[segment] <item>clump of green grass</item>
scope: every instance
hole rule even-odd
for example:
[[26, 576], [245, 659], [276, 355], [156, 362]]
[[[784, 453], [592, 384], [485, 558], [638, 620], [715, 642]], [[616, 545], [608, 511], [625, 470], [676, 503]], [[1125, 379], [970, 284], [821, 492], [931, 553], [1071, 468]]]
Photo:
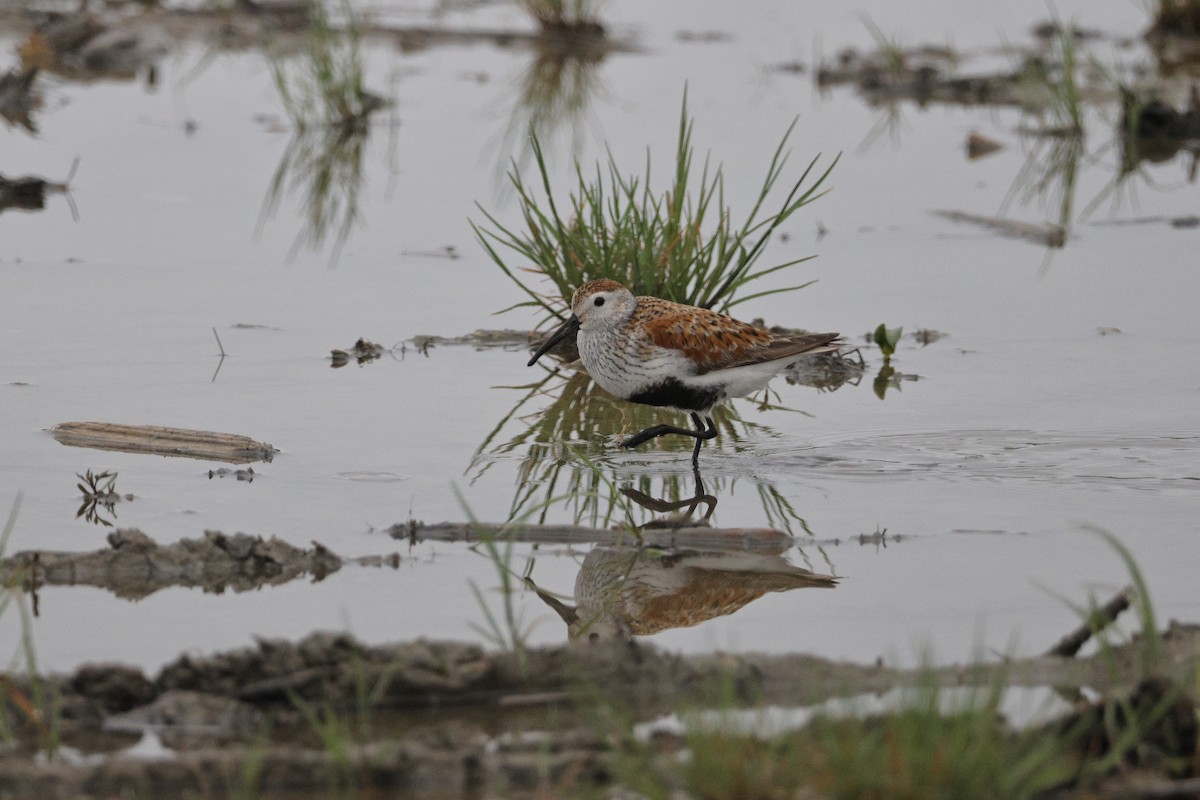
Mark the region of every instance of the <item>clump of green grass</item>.
[[[633, 789], [655, 800], [681, 794], [701, 800], [792, 800], [803, 797], [876, 799], [954, 798], [960, 800], [1039, 797], [1067, 783], [1074, 768], [1068, 739], [1040, 735], [1041, 728], [1014, 732], [999, 714], [1005, 682], [1002, 670], [990, 683], [948, 693], [940, 686], [936, 670], [927, 667], [899, 697], [898, 706], [885, 714], [857, 714], [850, 703], [840, 712], [835, 705], [814, 715], [803, 728], [780, 733], [737, 724], [738, 714], [683, 714], [685, 758], [663, 759], [637, 745], [619, 763], [618, 770]], [[715, 690], [715, 707], [733, 710], [739, 702], [728, 675]]]
[[819, 717], [803, 730], [769, 740], [742, 734], [694, 732], [685, 738], [692, 755], [684, 767], [684, 780], [693, 796], [709, 800], [749, 797], [790, 800], [806, 789], [818, 797], [888, 798], [894, 800], [940, 797], [968, 800], [972, 798], [1033, 798], [1061, 784], [1070, 773], [1069, 761], [1055, 742], [1011, 733], [997, 717], [998, 692], [979, 691], [976, 703], [948, 715], [939, 708], [939, 690], [930, 686], [920, 688], [909, 706], [882, 717], [854, 718]]
[[293, 242], [287, 258], [292, 259], [305, 247], [316, 250], [331, 238], [330, 265], [337, 263], [343, 247], [360, 218], [359, 197], [363, 183], [367, 127], [344, 127], [340, 125], [332, 129], [304, 128], [295, 132], [275, 170], [260, 213], [259, 230], [276, 213], [285, 195], [293, 193], [302, 198], [304, 224]]
[[1115, 630], [1109, 620], [1097, 617], [1094, 597], [1087, 606], [1072, 606], [1100, 644], [1099, 656], [1107, 666], [1113, 685], [1134, 683], [1128, 691], [1112, 692], [1098, 703], [1074, 713], [1065, 720], [1047, 727], [1046, 733], [1065, 732], [1083, 755], [1075, 776], [1080, 785], [1093, 784], [1124, 768], [1153, 769], [1174, 777], [1192, 777], [1200, 766], [1196, 727], [1198, 708], [1190, 691], [1200, 677], [1195, 661], [1179, 672], [1166, 656], [1166, 646], [1158, 625], [1148, 586], [1131, 551], [1117, 537], [1102, 529], [1091, 527], [1119, 556], [1130, 575], [1130, 586], [1125, 590], [1139, 619], [1138, 636], [1124, 640], [1126, 655], [1118, 654], [1110, 636]]
[[[613, 278], [639, 293], [722, 311], [754, 297], [802, 288], [812, 282], [745, 295], [746, 286], [762, 277], [809, 260], [810, 256], [755, 270], [755, 266], [775, 231], [791, 216], [829, 190], [821, 190], [838, 159], [816, 174], [819, 155], [811, 161], [773, 213], [764, 208], [787, 163], [787, 147], [795, 122], [786, 131], [772, 157], [756, 201], [742, 223], [736, 225], [732, 211], [725, 203], [722, 167], [705, 161], [697, 184], [693, 182], [692, 119], [688, 116], [686, 94], [681, 111], [673, 175], [666, 191], [654, 192], [649, 153], [643, 177], [627, 177], [610, 152], [606, 168], [598, 163], [592, 178], [576, 163], [577, 186], [567, 199], [556, 199], [550, 187], [549, 171], [536, 133], [530, 134], [537, 171], [535, 186], [526, 180], [516, 163], [508, 174], [520, 206], [524, 230], [506, 227], [480, 206], [492, 229], [471, 223], [477, 237], [498, 267], [518, 285], [530, 299], [512, 306], [540, 308], [546, 313], [542, 323], [564, 317], [565, 301], [577, 286], [596, 278]], [[551, 283], [549, 291], [533, 285], [522, 273], [540, 275]]]

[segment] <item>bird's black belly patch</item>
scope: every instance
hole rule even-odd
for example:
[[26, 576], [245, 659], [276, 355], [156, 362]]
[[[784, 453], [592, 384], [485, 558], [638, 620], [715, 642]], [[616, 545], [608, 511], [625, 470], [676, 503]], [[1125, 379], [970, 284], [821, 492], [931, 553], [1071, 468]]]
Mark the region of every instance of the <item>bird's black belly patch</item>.
[[674, 378], [669, 378], [641, 390], [627, 398], [629, 401], [653, 406], [668, 407], [690, 410], [707, 410], [715, 404], [720, 395], [719, 387], [697, 387], [689, 386]]

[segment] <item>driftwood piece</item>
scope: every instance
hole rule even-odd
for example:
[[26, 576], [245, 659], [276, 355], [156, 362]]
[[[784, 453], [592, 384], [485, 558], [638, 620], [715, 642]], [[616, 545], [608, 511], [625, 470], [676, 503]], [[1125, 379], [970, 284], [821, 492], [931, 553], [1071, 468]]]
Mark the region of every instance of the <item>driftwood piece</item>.
[[245, 436], [168, 427], [91, 422], [66, 422], [49, 429], [55, 439], [64, 445], [116, 451], [182, 457], [239, 464], [261, 461], [270, 462], [277, 450], [269, 444], [256, 441]]
[[1045, 655], [1068, 658], [1073, 657], [1091, 637], [1113, 623], [1122, 612], [1129, 608], [1133, 591], [1131, 587], [1126, 587], [1100, 608], [1095, 609], [1079, 627], [1061, 639], [1054, 647], [1047, 651]]
[[794, 544], [793, 538], [785, 532], [766, 528], [715, 528], [702, 526], [644, 529], [636, 535], [627, 529], [610, 529], [571, 525], [557, 525], [473, 523], [455, 523], [447, 522], [432, 524], [411, 521], [391, 526], [387, 532], [393, 538], [413, 541], [474, 542], [488, 537], [525, 543], [622, 545], [633, 546], [639, 545], [664, 548], [708, 549], [726, 551], [750, 551], [782, 553]]

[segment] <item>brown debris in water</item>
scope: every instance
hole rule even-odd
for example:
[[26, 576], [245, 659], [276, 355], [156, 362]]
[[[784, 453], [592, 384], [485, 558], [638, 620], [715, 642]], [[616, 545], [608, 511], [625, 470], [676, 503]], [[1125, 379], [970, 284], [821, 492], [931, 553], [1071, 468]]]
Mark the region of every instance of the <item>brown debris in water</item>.
[[[32, 87], [38, 72], [36, 66], [11, 70], [0, 76], [0, 117], [9, 124], [36, 134], [37, 128], [32, 119], [32, 113], [38, 106], [40, 102]], [[43, 207], [46, 182], [40, 179], [28, 178], [11, 180], [0, 177], [0, 211], [8, 207], [39, 209]]]
[[360, 337], [355, 344], [346, 350], [336, 349], [331, 349], [331, 367], [336, 369], [347, 365], [352, 359], [360, 366], [378, 359], [386, 350], [383, 346]]
[[995, 140], [972, 131], [968, 136], [966, 146], [967, 158], [973, 161], [999, 151], [1003, 149], [1004, 145]]
[[215, 477], [220, 478], [224, 478], [228, 476], [235, 476], [237, 481], [242, 482], [252, 483], [256, 475], [253, 468], [231, 470], [224, 467], [213, 470], [209, 470], [208, 475], [210, 480]]
[[833, 60], [820, 64], [816, 71], [817, 87], [824, 89], [853, 84], [871, 105], [883, 105], [900, 100], [912, 100], [922, 107], [933, 103], [965, 106], [984, 105], [1020, 106], [1027, 101], [1020, 69], [1012, 72], [971, 76], [953, 75], [960, 59], [959, 54], [945, 47], [927, 47], [883, 49], [865, 54], [851, 48], [844, 49]]
[[[67, 181], [61, 182], [50, 181], [36, 176], [25, 176], [17, 178], [10, 178], [0, 175], [0, 213], [7, 209], [15, 209], [27, 211], [37, 211], [45, 208], [47, 194], [58, 193], [64, 194], [69, 191]], [[32, 132], [37, 132], [26, 112], [22, 114], [11, 105], [11, 93], [7, 98], [5, 84], [13, 73], [0, 77], [0, 116], [27, 128]]]
[[910, 334], [923, 348], [942, 339], [948, 336], [949, 334], [931, 329], [921, 328]]

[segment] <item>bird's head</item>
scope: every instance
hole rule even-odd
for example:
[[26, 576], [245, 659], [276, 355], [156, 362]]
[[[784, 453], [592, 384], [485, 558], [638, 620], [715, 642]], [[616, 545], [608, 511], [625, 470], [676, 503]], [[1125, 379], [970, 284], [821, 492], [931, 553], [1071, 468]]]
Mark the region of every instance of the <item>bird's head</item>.
[[597, 279], [580, 286], [573, 295], [571, 305], [572, 313], [579, 321], [579, 327], [584, 330], [591, 331], [615, 327], [627, 321], [633, 313], [636, 303], [636, 298], [630, 290], [616, 281], [609, 279]]
[[581, 329], [589, 333], [617, 327], [627, 321], [633, 315], [637, 300], [631, 291], [616, 281], [609, 279], [597, 279], [582, 285], [572, 294], [571, 315], [539, 348], [528, 362], [528, 366], [532, 366], [545, 353], [569, 335]]

